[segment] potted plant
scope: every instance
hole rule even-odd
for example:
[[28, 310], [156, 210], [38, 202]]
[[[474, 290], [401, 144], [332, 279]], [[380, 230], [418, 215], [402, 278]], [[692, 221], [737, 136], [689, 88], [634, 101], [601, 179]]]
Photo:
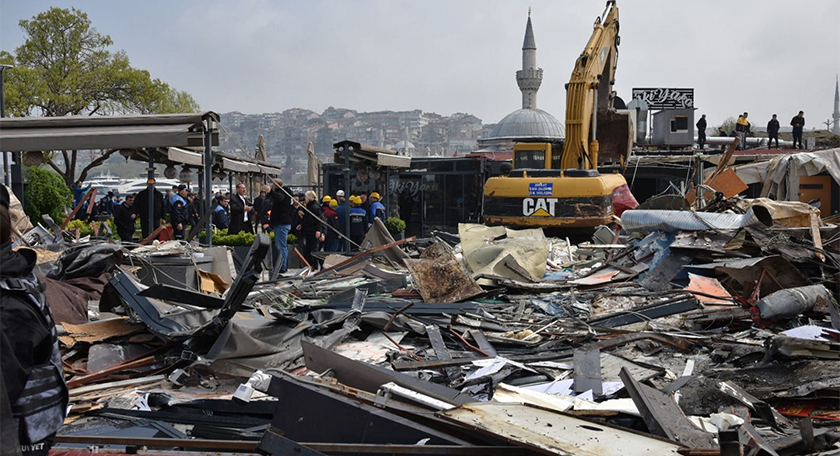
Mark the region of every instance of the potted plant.
[[385, 226], [392, 235], [397, 239], [401, 240], [405, 238], [405, 234], [406, 224], [402, 219], [395, 217], [389, 217], [385, 222]]

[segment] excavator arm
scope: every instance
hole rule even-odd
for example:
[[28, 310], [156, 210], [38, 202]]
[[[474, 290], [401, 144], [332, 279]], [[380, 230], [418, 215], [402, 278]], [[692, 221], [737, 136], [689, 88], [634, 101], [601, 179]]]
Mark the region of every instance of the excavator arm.
[[[628, 116], [616, 113], [612, 106], [615, 96], [613, 89], [618, 56], [619, 34], [619, 12], [614, 0], [607, 1], [604, 14], [596, 19], [593, 32], [585, 48], [576, 61], [567, 89], [565, 146], [561, 163], [563, 169], [581, 168], [586, 169], [598, 169], [599, 156], [604, 155], [607, 160], [625, 163], [632, 148], [632, 133]], [[604, 145], [604, 154], [599, 150]]]

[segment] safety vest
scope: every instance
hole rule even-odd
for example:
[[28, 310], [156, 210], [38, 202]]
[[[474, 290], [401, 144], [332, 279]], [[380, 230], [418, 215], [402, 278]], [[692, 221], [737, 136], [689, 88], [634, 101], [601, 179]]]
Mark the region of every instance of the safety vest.
[[0, 289], [32, 306], [43, 322], [50, 330], [53, 348], [49, 362], [33, 367], [20, 396], [10, 405], [16, 422], [25, 426], [25, 434], [19, 432], [19, 435], [26, 435], [30, 443], [37, 443], [58, 431], [63, 424], [69, 397], [63, 374], [56, 329], [51, 312], [45, 301], [44, 285], [32, 274], [29, 278], [0, 278]]

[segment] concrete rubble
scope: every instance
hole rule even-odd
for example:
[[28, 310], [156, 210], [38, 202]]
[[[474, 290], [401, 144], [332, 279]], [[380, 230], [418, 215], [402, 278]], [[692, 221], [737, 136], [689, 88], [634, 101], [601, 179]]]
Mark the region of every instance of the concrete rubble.
[[396, 241], [379, 227], [370, 232], [363, 251], [352, 256], [329, 254], [319, 272], [304, 268], [273, 275], [267, 237], [259, 235], [244, 258], [225, 248], [173, 242], [142, 246], [64, 236], [40, 225], [26, 239], [36, 251], [59, 328], [64, 367], [71, 397], [69, 415], [56, 440], [55, 454], [93, 448], [105, 452], [170, 451], [284, 454], [469, 454], [638, 455], [840, 454], [840, 309], [837, 302], [840, 228], [814, 219], [807, 204], [717, 197], [705, 210], [640, 209], [624, 212], [625, 230], [603, 230], [586, 243], [546, 236], [542, 231], [463, 224], [457, 233]]

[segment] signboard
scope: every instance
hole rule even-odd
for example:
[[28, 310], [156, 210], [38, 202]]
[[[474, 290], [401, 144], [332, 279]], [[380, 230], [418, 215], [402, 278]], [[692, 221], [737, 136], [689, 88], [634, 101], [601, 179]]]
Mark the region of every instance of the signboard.
[[529, 196], [552, 196], [553, 192], [553, 183], [529, 183]]
[[649, 109], [655, 110], [658, 109], [662, 110], [673, 109], [690, 109], [694, 108], [694, 93], [693, 88], [633, 88], [632, 93], [632, 99], [642, 99], [649, 105]]

